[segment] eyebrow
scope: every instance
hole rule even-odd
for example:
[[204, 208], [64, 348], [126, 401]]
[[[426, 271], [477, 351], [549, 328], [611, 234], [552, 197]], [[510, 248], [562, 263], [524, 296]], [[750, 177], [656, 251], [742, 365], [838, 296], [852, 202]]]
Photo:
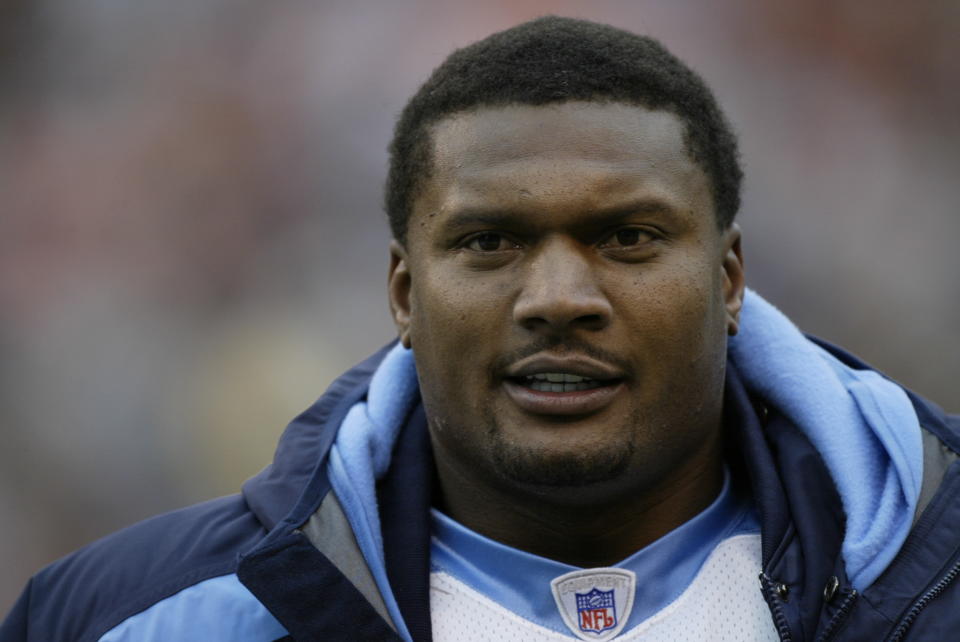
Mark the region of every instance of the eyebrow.
[[[479, 227], [536, 226], [535, 222], [515, 209], [468, 205], [454, 211], [442, 225], [449, 231], [455, 232], [461, 229], [471, 229]], [[662, 199], [647, 198], [597, 209], [590, 210], [591, 217], [576, 227], [611, 227], [637, 215], [660, 215], [671, 218], [679, 218], [681, 215], [679, 210]]]

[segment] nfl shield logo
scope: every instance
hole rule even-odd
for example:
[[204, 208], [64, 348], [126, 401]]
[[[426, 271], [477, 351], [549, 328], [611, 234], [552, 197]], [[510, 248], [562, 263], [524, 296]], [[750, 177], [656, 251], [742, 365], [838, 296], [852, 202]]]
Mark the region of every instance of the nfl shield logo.
[[625, 626], [632, 608], [635, 591], [635, 574], [629, 570], [614, 568], [598, 568], [571, 572], [556, 578], [551, 582], [551, 589], [563, 620], [572, 633], [582, 640], [603, 642], [617, 636]]
[[614, 594], [614, 590], [602, 591], [595, 588], [586, 594], [575, 593], [579, 622], [579, 626], [582, 631], [587, 631], [597, 633], [616, 627], [616, 614]]

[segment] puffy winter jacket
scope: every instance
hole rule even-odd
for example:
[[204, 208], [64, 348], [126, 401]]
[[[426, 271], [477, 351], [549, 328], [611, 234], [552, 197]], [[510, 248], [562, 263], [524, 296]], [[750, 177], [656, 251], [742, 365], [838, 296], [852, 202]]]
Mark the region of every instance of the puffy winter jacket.
[[[396, 640], [403, 629], [415, 640], [430, 640], [429, 586], [430, 556], [429, 508], [435, 476], [422, 406], [418, 404], [406, 420], [388, 470], [377, 485], [387, 576], [404, 625], [393, 622], [328, 478], [325, 464], [337, 431], [348, 410], [364, 396], [385, 348], [339, 378], [313, 406], [293, 421], [284, 432], [272, 464], [244, 485], [242, 493], [153, 518], [96, 542], [40, 571], [32, 580], [0, 629], [0, 642], [227, 640], [238, 642], [276, 640]], [[846, 520], [839, 496], [818, 452], [803, 433], [776, 411], [748, 395], [734, 367], [729, 367], [726, 391], [728, 462], [740, 480], [749, 485], [760, 516], [763, 565], [758, 582], [781, 640], [960, 640], [960, 420], [915, 395], [909, 395], [923, 430], [924, 472], [919, 505], [911, 533], [891, 565], [862, 593], [852, 589], [840, 554]], [[837, 348], [824, 346], [847, 365], [861, 370], [868, 367]]]

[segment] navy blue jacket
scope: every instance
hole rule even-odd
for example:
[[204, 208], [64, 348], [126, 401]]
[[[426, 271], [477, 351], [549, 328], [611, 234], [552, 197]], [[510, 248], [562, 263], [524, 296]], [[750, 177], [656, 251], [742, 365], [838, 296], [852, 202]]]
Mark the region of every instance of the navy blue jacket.
[[[365, 395], [371, 376], [386, 348], [340, 377], [318, 401], [289, 425], [281, 439], [273, 464], [244, 485], [242, 493], [152, 518], [92, 544], [42, 570], [31, 581], [0, 629], [0, 641], [235, 640], [399, 640], [398, 635], [326, 476], [326, 457], [346, 411]], [[839, 497], [821, 458], [804, 435], [786, 419], [748, 397], [733, 367], [729, 369], [725, 395], [728, 459], [736, 478], [749, 485], [760, 515], [763, 566], [759, 585], [782, 640], [946, 640], [960, 637], [960, 419], [911, 394], [923, 431], [924, 475], [920, 503], [911, 534], [888, 569], [862, 595], [851, 587], [840, 555], [845, 520]], [[407, 628], [415, 640], [430, 640], [429, 591], [429, 510], [434, 484], [434, 470], [422, 406], [417, 405], [407, 420], [394, 451], [390, 469], [378, 485], [387, 573]], [[853, 368], [868, 367], [833, 346], [823, 346]]]

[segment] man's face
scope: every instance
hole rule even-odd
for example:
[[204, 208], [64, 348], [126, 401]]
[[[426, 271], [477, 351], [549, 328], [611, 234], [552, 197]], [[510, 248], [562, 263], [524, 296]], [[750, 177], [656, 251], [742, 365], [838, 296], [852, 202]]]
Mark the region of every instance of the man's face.
[[743, 287], [738, 230], [718, 231], [708, 179], [686, 152], [683, 123], [672, 113], [623, 104], [572, 102], [554, 105], [490, 107], [458, 114], [439, 122], [433, 130], [433, 171], [413, 206], [406, 245], [393, 244], [390, 286], [391, 304], [402, 340], [413, 349], [438, 465], [471, 483], [536, 493], [596, 487], [626, 492], [660, 484], [681, 468], [717, 454], [727, 334], [735, 331]]

